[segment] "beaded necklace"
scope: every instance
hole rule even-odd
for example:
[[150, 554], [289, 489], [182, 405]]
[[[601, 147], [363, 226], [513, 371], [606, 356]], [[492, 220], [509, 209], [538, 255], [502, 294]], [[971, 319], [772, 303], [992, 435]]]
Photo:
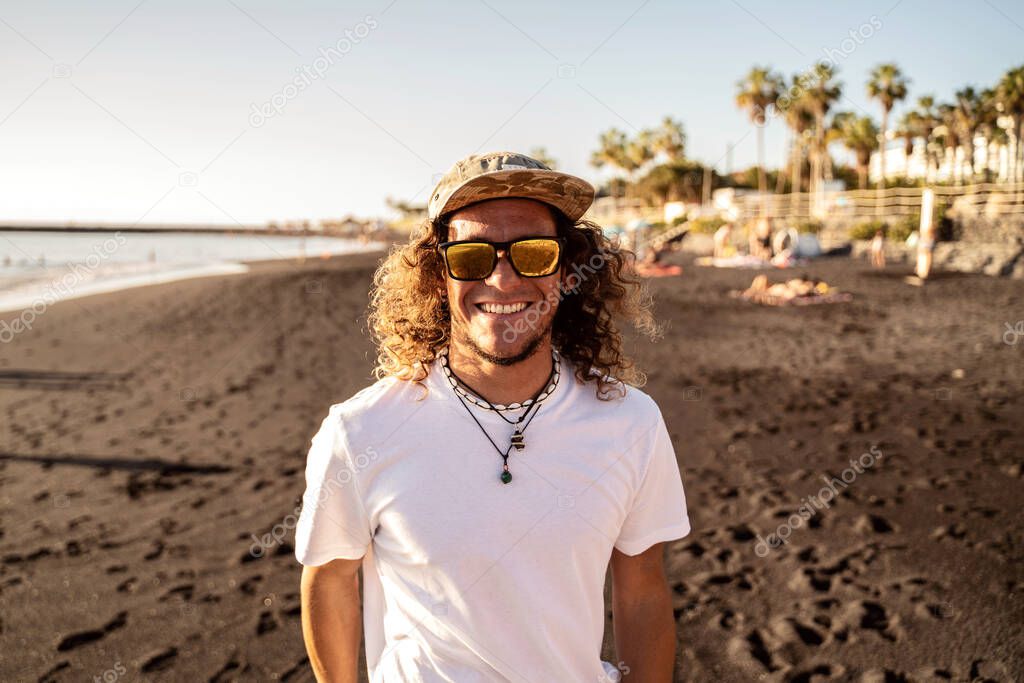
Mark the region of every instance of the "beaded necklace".
[[[446, 348], [441, 356], [445, 374], [456, 393], [456, 397], [502, 459], [503, 467], [500, 477], [502, 483], [509, 484], [513, 478], [508, 465], [508, 459], [513, 449], [520, 451], [525, 448], [525, 431], [541, 408], [541, 402], [551, 394], [557, 385], [559, 369], [557, 352], [553, 351], [552, 371], [548, 379], [535, 396], [522, 403], [514, 403], [507, 406], [493, 404], [481, 397], [477, 397], [463, 389], [463, 383], [448, 366]], [[495, 412], [503, 421], [515, 426], [508, 448], [503, 451], [494, 441], [470, 408], [468, 401]], [[525, 407], [527, 408], [515, 421], [508, 418], [500, 411], [512, 410]]]
[[536, 397], [520, 403], [512, 403], [507, 405], [497, 404], [492, 404], [466, 390], [452, 372], [449, 366], [447, 346], [439, 352], [439, 358], [443, 372], [454, 391], [466, 400], [480, 407], [495, 411], [510, 411], [528, 407], [535, 402], [541, 402], [553, 393], [557, 386], [560, 378], [560, 357], [557, 351], [552, 348], [553, 372], [541, 393]]

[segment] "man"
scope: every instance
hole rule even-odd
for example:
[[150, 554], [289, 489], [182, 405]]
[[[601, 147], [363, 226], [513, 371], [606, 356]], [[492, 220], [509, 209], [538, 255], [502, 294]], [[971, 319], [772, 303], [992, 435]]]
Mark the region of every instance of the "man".
[[937, 236], [936, 223], [933, 216], [934, 204], [934, 191], [930, 188], [926, 188], [922, 194], [922, 204], [921, 217], [917, 247], [917, 261], [915, 271], [916, 276], [922, 284], [929, 276], [932, 264], [933, 254]]
[[[595, 197], [591, 185], [517, 153], [496, 153], [464, 158], [442, 178], [429, 199], [428, 220], [420, 235], [388, 257], [375, 276], [370, 325], [379, 347], [378, 382], [332, 408], [312, 441], [307, 463], [305, 504], [296, 530], [296, 556], [302, 564], [303, 633], [313, 669], [319, 681], [356, 681], [361, 625], [365, 632], [367, 670], [370, 681], [665, 682], [672, 680], [676, 645], [671, 599], [663, 568], [663, 542], [684, 537], [690, 529], [678, 464], [660, 411], [647, 395], [624, 382], [643, 380], [626, 359], [612, 312], [650, 333], [656, 330], [649, 306], [622, 252], [614, 250], [596, 225], [580, 219]], [[616, 662], [600, 660], [604, 621], [603, 585], [607, 568], [612, 572]], [[360, 616], [358, 568], [363, 569], [363, 610]]]

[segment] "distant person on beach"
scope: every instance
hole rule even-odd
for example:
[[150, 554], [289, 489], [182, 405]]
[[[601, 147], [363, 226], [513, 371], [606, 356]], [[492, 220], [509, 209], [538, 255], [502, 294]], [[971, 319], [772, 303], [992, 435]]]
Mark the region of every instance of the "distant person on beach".
[[871, 254], [871, 262], [873, 267], [878, 268], [884, 268], [886, 264], [885, 251], [885, 238], [883, 229], [879, 228], [876, 232], [871, 242], [870, 248]]
[[754, 229], [751, 234], [749, 244], [750, 254], [764, 260], [769, 260], [773, 257], [772, 244], [772, 227], [769, 219], [762, 217], [756, 221]]
[[730, 246], [733, 226], [731, 222], [726, 222], [715, 231], [713, 238], [714, 248], [713, 257], [717, 259], [720, 258], [727, 258], [730, 254]]
[[921, 229], [917, 245], [917, 259], [915, 272], [920, 281], [925, 281], [929, 276], [932, 263], [933, 253], [936, 242], [936, 231], [934, 219], [926, 222]]
[[[598, 226], [581, 218], [595, 198], [592, 186], [521, 154], [505, 152], [469, 156], [444, 175], [429, 197], [427, 222], [409, 243], [391, 252], [376, 274], [369, 321], [378, 349], [377, 382], [331, 408], [312, 441], [307, 460], [304, 504], [296, 530], [296, 557], [304, 566], [301, 585], [303, 634], [313, 671], [319, 681], [356, 681], [362, 629], [369, 679], [375, 681], [672, 681], [677, 629], [663, 564], [663, 543], [686, 536], [690, 529], [680, 471], [667, 428], [656, 403], [637, 387], [643, 378], [625, 355], [619, 331], [609, 323], [612, 313], [652, 336], [657, 330], [649, 303], [628, 265], [633, 256], [609, 243]], [[611, 663], [600, 659], [605, 613], [603, 587], [610, 568], [616, 656]], [[358, 569], [364, 581], [361, 607]]]

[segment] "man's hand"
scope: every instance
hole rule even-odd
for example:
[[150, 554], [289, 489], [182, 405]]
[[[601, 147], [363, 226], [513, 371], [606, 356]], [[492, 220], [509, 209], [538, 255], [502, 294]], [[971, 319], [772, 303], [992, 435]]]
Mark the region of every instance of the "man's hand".
[[676, 633], [670, 594], [664, 573], [663, 556], [663, 543], [658, 543], [638, 555], [630, 556], [613, 549], [611, 560], [613, 624], [616, 649], [624, 681], [639, 683], [670, 683], [673, 679], [676, 648]]
[[302, 627], [306, 647], [315, 676], [320, 683], [357, 683], [358, 677], [359, 649], [362, 623], [358, 571], [363, 560], [338, 559], [321, 566], [303, 568], [301, 583]]

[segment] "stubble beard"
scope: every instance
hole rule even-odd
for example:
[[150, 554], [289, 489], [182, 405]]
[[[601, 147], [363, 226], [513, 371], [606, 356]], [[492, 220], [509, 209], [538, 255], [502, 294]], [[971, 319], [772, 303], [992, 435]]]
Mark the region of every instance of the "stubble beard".
[[495, 365], [502, 366], [511, 366], [522, 362], [534, 356], [543, 342], [550, 339], [554, 320], [554, 315], [547, 320], [545, 327], [541, 329], [532, 337], [520, 351], [510, 356], [500, 356], [492, 353], [481, 347], [469, 333], [464, 323], [460, 322], [453, 322], [452, 330], [454, 340], [478, 358]]

